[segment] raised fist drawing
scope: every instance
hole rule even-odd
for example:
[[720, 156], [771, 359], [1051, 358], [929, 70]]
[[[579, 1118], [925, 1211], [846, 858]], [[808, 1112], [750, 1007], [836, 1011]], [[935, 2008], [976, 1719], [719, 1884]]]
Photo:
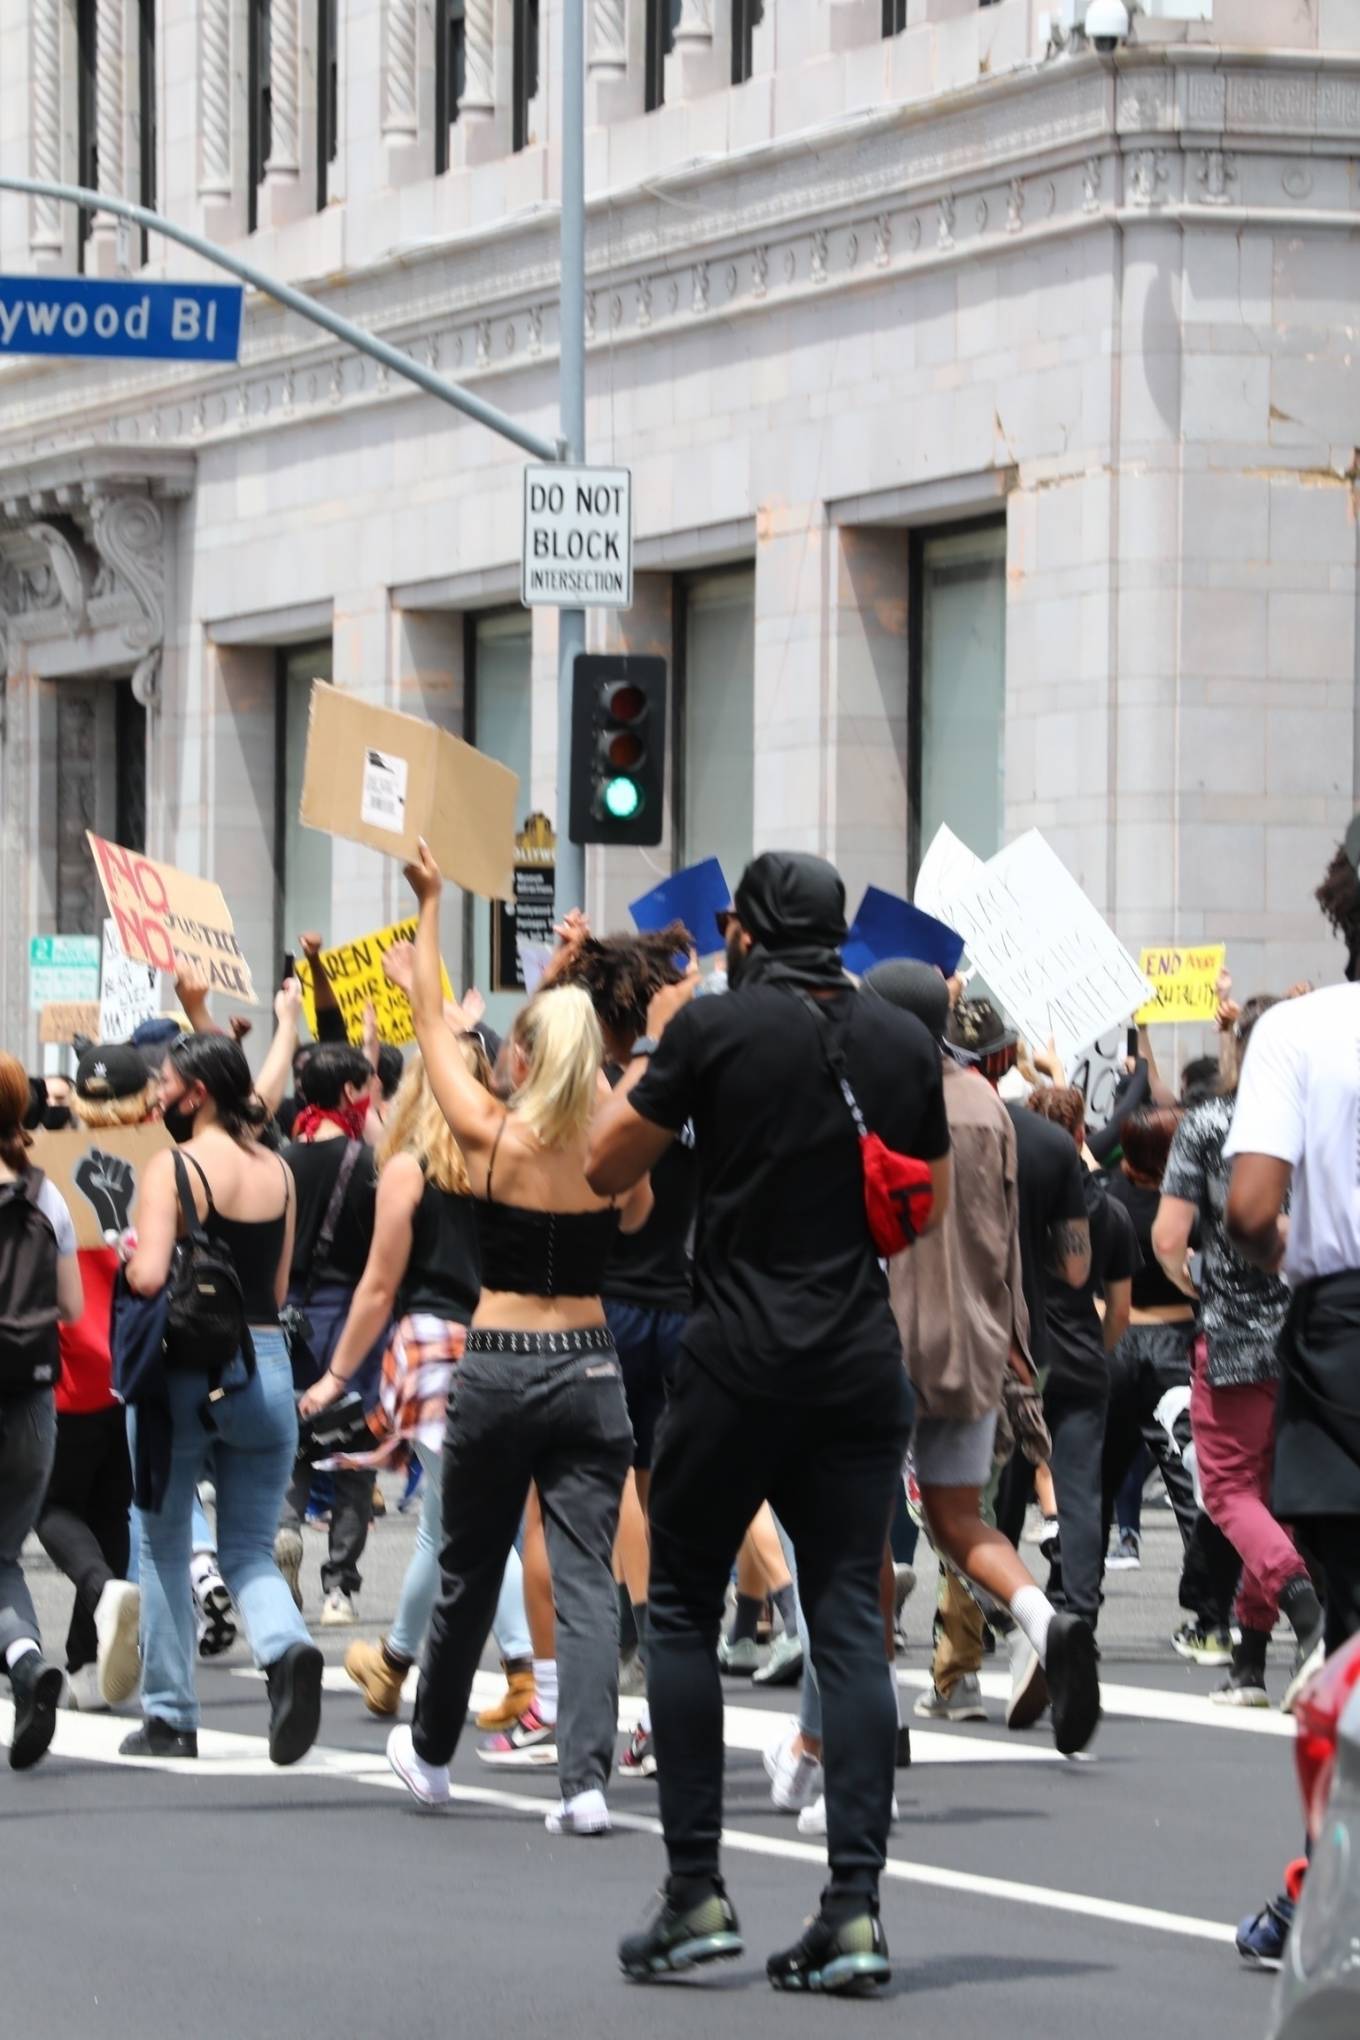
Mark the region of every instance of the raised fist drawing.
[[83, 1156], [73, 1172], [73, 1181], [90, 1203], [97, 1217], [104, 1239], [112, 1244], [127, 1231], [136, 1187], [135, 1173], [130, 1163], [120, 1157], [92, 1148]]

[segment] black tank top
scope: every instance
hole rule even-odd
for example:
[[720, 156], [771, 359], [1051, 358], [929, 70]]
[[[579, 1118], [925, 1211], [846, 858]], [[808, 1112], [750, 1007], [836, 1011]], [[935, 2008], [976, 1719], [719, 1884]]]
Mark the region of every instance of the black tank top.
[[468, 1325], [480, 1296], [481, 1282], [477, 1224], [472, 1197], [446, 1191], [427, 1179], [413, 1218], [413, 1236], [410, 1260], [397, 1297], [397, 1317], [421, 1313]]
[[596, 1212], [561, 1213], [497, 1203], [491, 1195], [495, 1161], [506, 1122], [502, 1119], [489, 1161], [486, 1199], [474, 1204], [480, 1241], [482, 1282], [484, 1289], [545, 1297], [588, 1297], [600, 1294], [618, 1224], [618, 1212], [613, 1206]]
[[278, 1324], [275, 1284], [284, 1241], [291, 1184], [285, 1165], [281, 1162], [285, 1184], [285, 1208], [276, 1218], [259, 1221], [232, 1220], [217, 1211], [205, 1171], [190, 1154], [183, 1157], [195, 1170], [202, 1182], [209, 1208], [203, 1225], [210, 1237], [220, 1242], [229, 1251], [241, 1288], [247, 1322], [258, 1327]]

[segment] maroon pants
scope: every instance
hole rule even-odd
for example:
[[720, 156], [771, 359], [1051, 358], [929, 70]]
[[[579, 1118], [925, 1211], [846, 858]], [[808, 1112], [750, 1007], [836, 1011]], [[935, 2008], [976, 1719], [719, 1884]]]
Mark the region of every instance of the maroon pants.
[[1192, 1377], [1191, 1419], [1205, 1511], [1241, 1556], [1243, 1570], [1234, 1614], [1241, 1627], [1270, 1633], [1279, 1614], [1280, 1595], [1292, 1579], [1308, 1572], [1289, 1531], [1277, 1521], [1270, 1509], [1278, 1386], [1275, 1381], [1225, 1388], [1213, 1387], [1208, 1380], [1205, 1340], [1196, 1340]]

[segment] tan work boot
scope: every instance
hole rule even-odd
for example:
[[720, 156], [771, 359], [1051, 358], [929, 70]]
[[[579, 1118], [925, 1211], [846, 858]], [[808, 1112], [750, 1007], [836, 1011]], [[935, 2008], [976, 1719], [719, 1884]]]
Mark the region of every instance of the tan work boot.
[[379, 1644], [364, 1640], [357, 1640], [350, 1645], [344, 1659], [344, 1671], [362, 1692], [367, 1710], [375, 1716], [388, 1717], [397, 1715], [408, 1667], [403, 1668], [392, 1664]]
[[498, 1702], [475, 1717], [475, 1724], [478, 1729], [490, 1732], [509, 1730], [524, 1714], [536, 1699], [536, 1686], [531, 1666], [518, 1663], [505, 1665], [507, 1680], [506, 1691]]

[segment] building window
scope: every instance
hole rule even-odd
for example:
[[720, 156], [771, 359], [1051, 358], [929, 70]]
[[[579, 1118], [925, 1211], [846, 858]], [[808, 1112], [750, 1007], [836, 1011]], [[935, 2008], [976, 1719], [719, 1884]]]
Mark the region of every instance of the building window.
[[437, 0], [436, 15], [435, 134], [435, 174], [442, 174], [448, 169], [450, 129], [457, 119], [466, 79], [465, 24], [465, 0]]
[[303, 929], [332, 933], [332, 839], [322, 832], [304, 827], [299, 819], [313, 683], [331, 681], [333, 672], [332, 644], [329, 639], [281, 648], [277, 654], [275, 698], [275, 948], [279, 956], [296, 949], [296, 938]]
[[911, 680], [910, 712], [911, 864], [913, 874], [940, 824], [945, 823], [984, 860], [1002, 848], [1004, 820], [1006, 533], [1004, 520], [960, 530], [914, 536], [910, 596]]
[[[156, 74], [156, 33], [155, 0], [142, 0], [138, 12], [138, 181], [139, 203], [154, 211], [157, 203], [157, 160], [158, 136]], [[141, 232], [141, 259], [144, 264], [149, 258], [149, 235], [144, 228]]]
[[905, 30], [907, 23], [908, 0], [883, 0], [883, 37], [889, 38]]
[[[96, 0], [77, 0], [76, 15], [77, 47], [77, 81], [76, 104], [77, 126], [77, 183], [87, 189], [98, 189]], [[85, 251], [92, 227], [92, 212], [80, 207], [77, 214], [77, 239], [78, 265], [82, 271], [85, 265]]]
[[682, 0], [646, 0], [644, 105], [646, 111], [654, 111], [664, 104], [665, 90], [665, 60], [673, 48], [675, 28], [679, 17]]
[[146, 848], [147, 808], [147, 710], [135, 697], [130, 679], [114, 682], [114, 737], [115, 759], [114, 804], [114, 840], [126, 849], [144, 852]]
[[325, 209], [328, 199], [330, 167], [336, 160], [339, 144], [339, 37], [338, 0], [318, 0], [317, 43], [317, 210]]
[[716, 854], [732, 886], [753, 854], [754, 814], [754, 569], [746, 567], [686, 578], [677, 584], [674, 710], [674, 759], [675, 869], [680, 869], [699, 858]]
[[539, 0], [514, 0], [512, 149], [516, 152], [523, 150], [529, 141], [529, 113], [539, 87]]
[[[519, 777], [521, 803], [515, 826], [521, 826], [530, 807], [532, 748], [532, 628], [530, 615], [518, 608], [512, 610], [483, 612], [470, 618], [465, 647], [465, 738], [486, 755], [511, 768]], [[498, 1031], [505, 1032], [524, 995], [495, 991], [492, 966], [492, 923], [499, 910], [497, 901], [487, 902], [468, 896], [471, 941], [465, 921], [464, 957], [472, 956], [472, 980], [486, 996], [488, 1022]]]
[[270, 0], [247, 0], [248, 12], [247, 57], [248, 123], [248, 172], [247, 221], [248, 231], [254, 232], [258, 224], [258, 192], [272, 148]]
[[731, 53], [731, 81], [735, 86], [746, 82], [753, 74], [753, 41], [755, 29], [763, 18], [763, 0], [732, 0]]

